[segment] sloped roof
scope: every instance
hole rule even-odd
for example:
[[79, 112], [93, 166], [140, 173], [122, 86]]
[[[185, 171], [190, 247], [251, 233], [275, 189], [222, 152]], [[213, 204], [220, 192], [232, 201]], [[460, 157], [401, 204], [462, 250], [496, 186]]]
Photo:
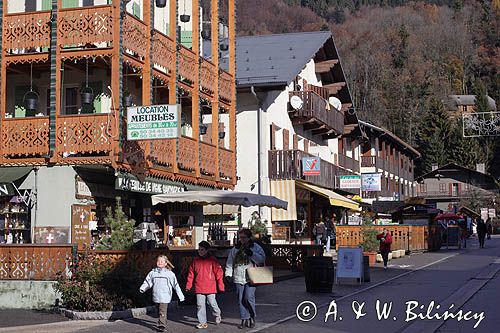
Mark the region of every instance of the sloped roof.
[[399, 145], [401, 148], [409, 150], [412, 155], [416, 158], [421, 156], [421, 154], [409, 144], [394, 134], [392, 132], [381, 127], [376, 126], [365, 121], [359, 120], [360, 127], [364, 128], [368, 128], [374, 131], [379, 133], [388, 135], [391, 140], [395, 143]]
[[285, 85], [291, 82], [304, 67], [315, 55], [328, 39], [332, 37], [331, 32], [327, 31], [320, 31], [318, 32], [308, 32], [253, 36], [238, 37], [236, 42], [237, 56], [237, 79], [239, 87], [254, 85]]
[[[449, 95], [450, 103], [451, 107], [466, 106], [471, 106], [475, 105], [476, 96], [474, 95]], [[495, 100], [489, 96], [487, 96], [488, 104], [489, 109], [492, 111], [496, 111], [497, 109]]]

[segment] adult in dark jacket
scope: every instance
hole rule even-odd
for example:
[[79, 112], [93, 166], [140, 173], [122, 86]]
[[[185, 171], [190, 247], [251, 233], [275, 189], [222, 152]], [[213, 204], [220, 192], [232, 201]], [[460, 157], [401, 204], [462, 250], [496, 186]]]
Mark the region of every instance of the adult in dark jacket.
[[392, 237], [390, 233], [389, 234], [388, 229], [384, 228], [382, 233], [377, 235], [377, 238], [380, 242], [380, 251], [383, 259], [384, 265], [384, 269], [387, 269], [388, 257], [388, 256], [391, 251]]
[[486, 225], [482, 219], [479, 219], [477, 223], [477, 231], [479, 242], [479, 244], [480, 248], [484, 248], [484, 244], [485, 238], [487, 232], [487, 228]]
[[492, 229], [492, 225], [491, 218], [488, 218], [486, 222], [487, 238], [489, 240], [491, 239]]
[[206, 310], [206, 302], [208, 302], [212, 309], [216, 324], [221, 323], [221, 311], [217, 304], [216, 297], [217, 291], [224, 292], [223, 271], [217, 259], [213, 256], [209, 255], [210, 243], [203, 241], [198, 244], [199, 246], [198, 252], [199, 256], [195, 258], [190, 266], [186, 286], [186, 290], [191, 290], [194, 283], [194, 292], [196, 293], [197, 305], [197, 315], [199, 323], [196, 327], [201, 329], [208, 328]]

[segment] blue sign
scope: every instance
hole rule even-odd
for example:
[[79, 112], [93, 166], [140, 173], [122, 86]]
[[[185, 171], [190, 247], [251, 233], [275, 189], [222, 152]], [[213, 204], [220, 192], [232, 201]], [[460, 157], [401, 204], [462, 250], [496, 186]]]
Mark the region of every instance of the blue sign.
[[304, 175], [320, 175], [320, 164], [321, 158], [317, 157], [303, 157], [302, 160], [302, 170]]

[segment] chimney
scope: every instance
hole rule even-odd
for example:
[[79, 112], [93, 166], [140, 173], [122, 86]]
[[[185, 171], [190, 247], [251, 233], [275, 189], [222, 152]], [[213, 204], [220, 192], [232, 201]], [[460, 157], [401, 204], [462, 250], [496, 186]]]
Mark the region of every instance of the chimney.
[[476, 171], [485, 174], [485, 164], [483, 163], [480, 163], [476, 164]]
[[431, 171], [433, 171], [437, 169], [438, 169], [438, 164], [432, 164], [431, 167]]

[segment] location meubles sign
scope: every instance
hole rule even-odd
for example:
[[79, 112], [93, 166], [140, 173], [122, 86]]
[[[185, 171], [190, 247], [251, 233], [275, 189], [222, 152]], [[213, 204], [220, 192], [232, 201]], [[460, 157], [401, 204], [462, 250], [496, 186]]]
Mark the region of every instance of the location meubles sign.
[[154, 105], [148, 106], [127, 107], [127, 140], [139, 140], [176, 138], [180, 136], [180, 105]]

